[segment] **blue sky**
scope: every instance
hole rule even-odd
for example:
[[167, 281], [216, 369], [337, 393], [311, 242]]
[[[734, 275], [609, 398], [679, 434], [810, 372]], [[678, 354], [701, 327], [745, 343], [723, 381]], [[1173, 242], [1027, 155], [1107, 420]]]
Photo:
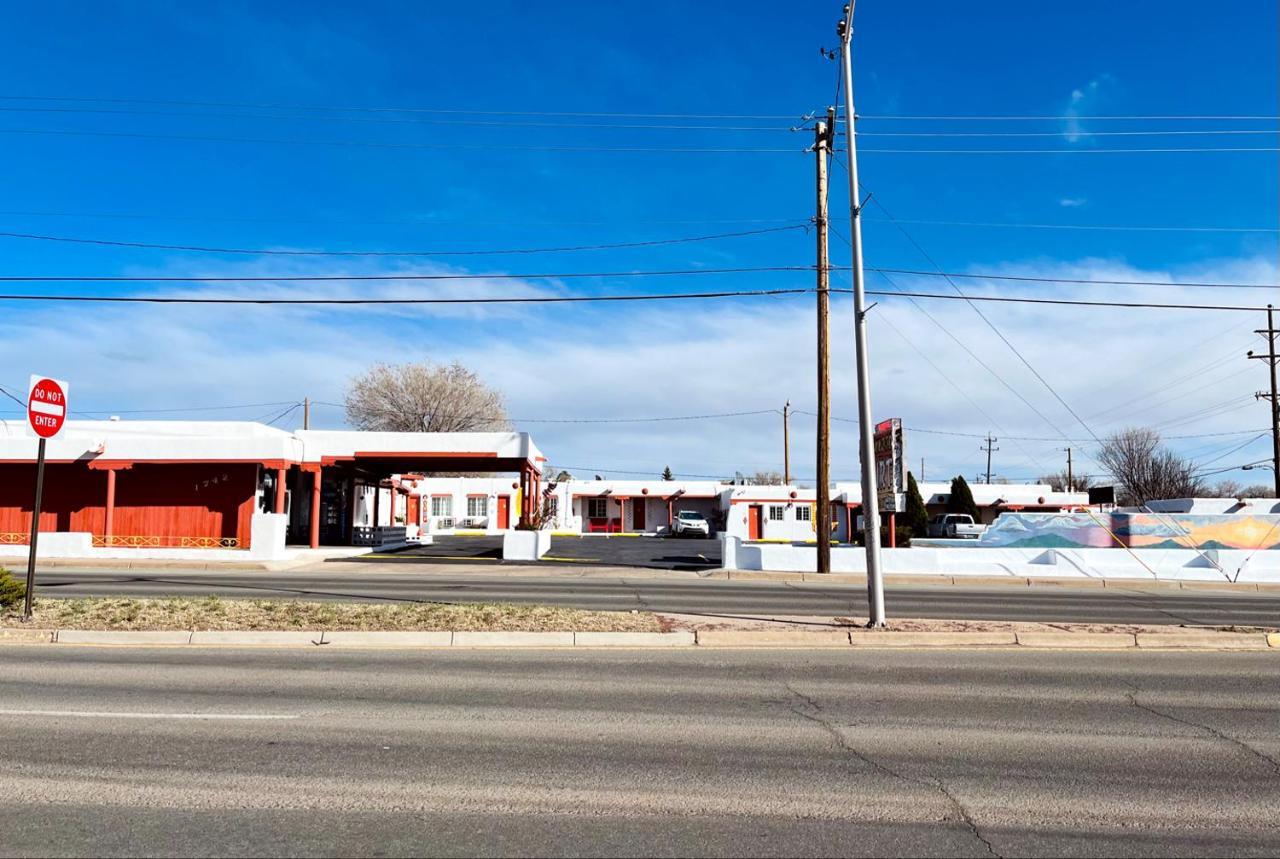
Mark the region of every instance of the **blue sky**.
[[[209, 5], [53, 3], [12, 7], [0, 44], [0, 96], [0, 132], [4, 170], [0, 231], [145, 242], [287, 249], [472, 249], [638, 241], [799, 224], [813, 213], [811, 135], [786, 130], [833, 98], [836, 68], [817, 49], [834, 46], [839, 3], [439, 4], [278, 3]], [[463, 359], [507, 393], [513, 415], [525, 418], [662, 416], [812, 406], [811, 297], [726, 303], [449, 312], [0, 306], [0, 385], [14, 386], [35, 370], [71, 379], [80, 409], [120, 410], [340, 398], [344, 381], [373, 360]], [[1277, 135], [1090, 137], [1097, 130], [1275, 130], [1277, 122], [867, 121], [860, 123], [863, 182], [947, 270], [1276, 282], [1276, 232], [1107, 231], [942, 225], [915, 221], [1276, 228], [1277, 153], [1104, 153], [1092, 150], [1124, 147], [1277, 146]], [[855, 52], [858, 110], [865, 115], [1273, 115], [1277, 106], [1276, 4], [1266, 0], [1218, 4], [1158, 3], [860, 3]], [[1172, 435], [1241, 432], [1174, 442], [1210, 468], [1265, 457], [1266, 406], [1245, 401], [1265, 377], [1241, 357], [1261, 321], [1233, 315], [1046, 310], [991, 305], [983, 309], [1097, 433], [1146, 422]], [[872, 321], [876, 412], [925, 430], [1028, 437], [1002, 445], [995, 470], [1017, 480], [1059, 466], [1061, 444], [1030, 439], [1089, 436], [967, 307], [937, 301], [928, 310], [1048, 418], [1034, 414], [914, 307], [888, 298]], [[813, 237], [796, 230], [714, 242], [561, 255], [345, 260], [240, 257], [0, 239], [4, 275], [570, 272], [811, 264]], [[765, 415], [717, 421], [629, 425], [525, 424], [556, 462], [583, 470], [661, 470], [710, 475], [780, 467], [779, 419]], [[775, 273], [678, 278], [316, 287], [335, 294], [663, 291], [809, 286], [808, 274]], [[721, 121], [328, 111], [28, 100], [35, 97], [528, 112], [723, 114], [775, 117]], [[1258, 292], [972, 283], [974, 291], [1262, 302]], [[907, 442], [930, 478], [975, 472], [977, 439], [917, 432]], [[869, 265], [931, 267], [873, 204], [864, 230]], [[835, 412], [853, 416], [848, 302], [836, 302]], [[1072, 138], [914, 138], [880, 134], [943, 131], [1086, 133]], [[1063, 148], [1063, 154], [903, 154], [876, 149]], [[761, 152], [530, 151], [519, 146], [790, 150]], [[811, 474], [813, 425], [797, 417], [796, 472]], [[836, 476], [856, 471], [852, 434], [838, 425]], [[564, 123], [738, 126], [754, 130], [564, 127]], [[843, 173], [833, 168], [834, 226], [845, 233]], [[340, 426], [341, 410], [320, 407], [320, 423]], [[937, 279], [898, 278], [900, 284], [938, 289]], [[550, 123], [562, 126], [452, 124], [460, 121]], [[895, 332], [941, 366], [947, 382]]]

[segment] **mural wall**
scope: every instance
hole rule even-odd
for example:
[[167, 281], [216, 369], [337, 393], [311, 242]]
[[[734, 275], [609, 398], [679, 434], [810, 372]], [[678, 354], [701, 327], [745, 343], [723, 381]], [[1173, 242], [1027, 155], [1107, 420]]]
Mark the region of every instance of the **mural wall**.
[[1280, 515], [1111, 513], [1006, 513], [1002, 514], [974, 545], [984, 548], [1175, 548], [1269, 550], [1280, 549]]

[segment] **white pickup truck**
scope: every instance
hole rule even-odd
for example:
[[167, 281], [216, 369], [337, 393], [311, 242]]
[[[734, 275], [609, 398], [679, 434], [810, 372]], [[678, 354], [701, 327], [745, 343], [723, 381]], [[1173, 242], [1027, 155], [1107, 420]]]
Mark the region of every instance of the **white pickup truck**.
[[971, 516], [967, 514], [944, 513], [936, 515], [930, 520], [927, 530], [927, 537], [967, 539], [977, 539], [986, 531], [986, 525], [976, 524]]

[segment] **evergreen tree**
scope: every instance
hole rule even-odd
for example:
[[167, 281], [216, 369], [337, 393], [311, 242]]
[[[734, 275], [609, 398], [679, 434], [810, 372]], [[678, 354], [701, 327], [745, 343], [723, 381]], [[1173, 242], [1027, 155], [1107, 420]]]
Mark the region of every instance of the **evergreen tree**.
[[911, 536], [924, 536], [927, 531], [929, 516], [925, 503], [913, 474], [908, 471], [906, 507], [903, 523], [910, 531]]
[[666, 466], [662, 474], [662, 480], [666, 481], [670, 481], [674, 480], [674, 476], [669, 466]]
[[947, 507], [947, 513], [969, 514], [975, 523], [981, 521], [979, 512], [970, 488], [965, 478], [961, 475], [952, 480]]

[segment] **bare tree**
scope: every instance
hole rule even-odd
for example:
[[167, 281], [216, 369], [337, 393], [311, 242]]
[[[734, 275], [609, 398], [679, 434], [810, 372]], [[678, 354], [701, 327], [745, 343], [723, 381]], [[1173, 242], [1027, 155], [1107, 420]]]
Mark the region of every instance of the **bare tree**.
[[1269, 498], [1274, 497], [1274, 487], [1267, 485], [1255, 484], [1246, 487], [1242, 489], [1238, 497], [1247, 498]]
[[758, 471], [749, 478], [748, 483], [752, 485], [783, 485], [783, 475], [774, 471]]
[[1113, 434], [1103, 441], [1097, 459], [1117, 482], [1117, 502], [1123, 505], [1141, 505], [1153, 500], [1203, 495], [1205, 488], [1204, 480], [1195, 473], [1195, 464], [1162, 447], [1158, 431], [1146, 428], [1130, 428]]
[[1060, 472], [1040, 477], [1039, 482], [1050, 486], [1054, 492], [1086, 492], [1092, 484], [1092, 478], [1088, 475], [1072, 473], [1070, 481], [1065, 470]]
[[1239, 482], [1229, 479], [1225, 479], [1216, 484], [1207, 486], [1203, 490], [1204, 497], [1223, 498], [1238, 498], [1242, 497], [1243, 487]]
[[356, 429], [374, 431], [429, 432], [499, 431], [510, 429], [503, 398], [497, 390], [488, 386], [474, 373], [457, 362], [447, 365], [423, 362], [397, 365], [377, 364], [349, 384], [345, 399], [347, 419]]

